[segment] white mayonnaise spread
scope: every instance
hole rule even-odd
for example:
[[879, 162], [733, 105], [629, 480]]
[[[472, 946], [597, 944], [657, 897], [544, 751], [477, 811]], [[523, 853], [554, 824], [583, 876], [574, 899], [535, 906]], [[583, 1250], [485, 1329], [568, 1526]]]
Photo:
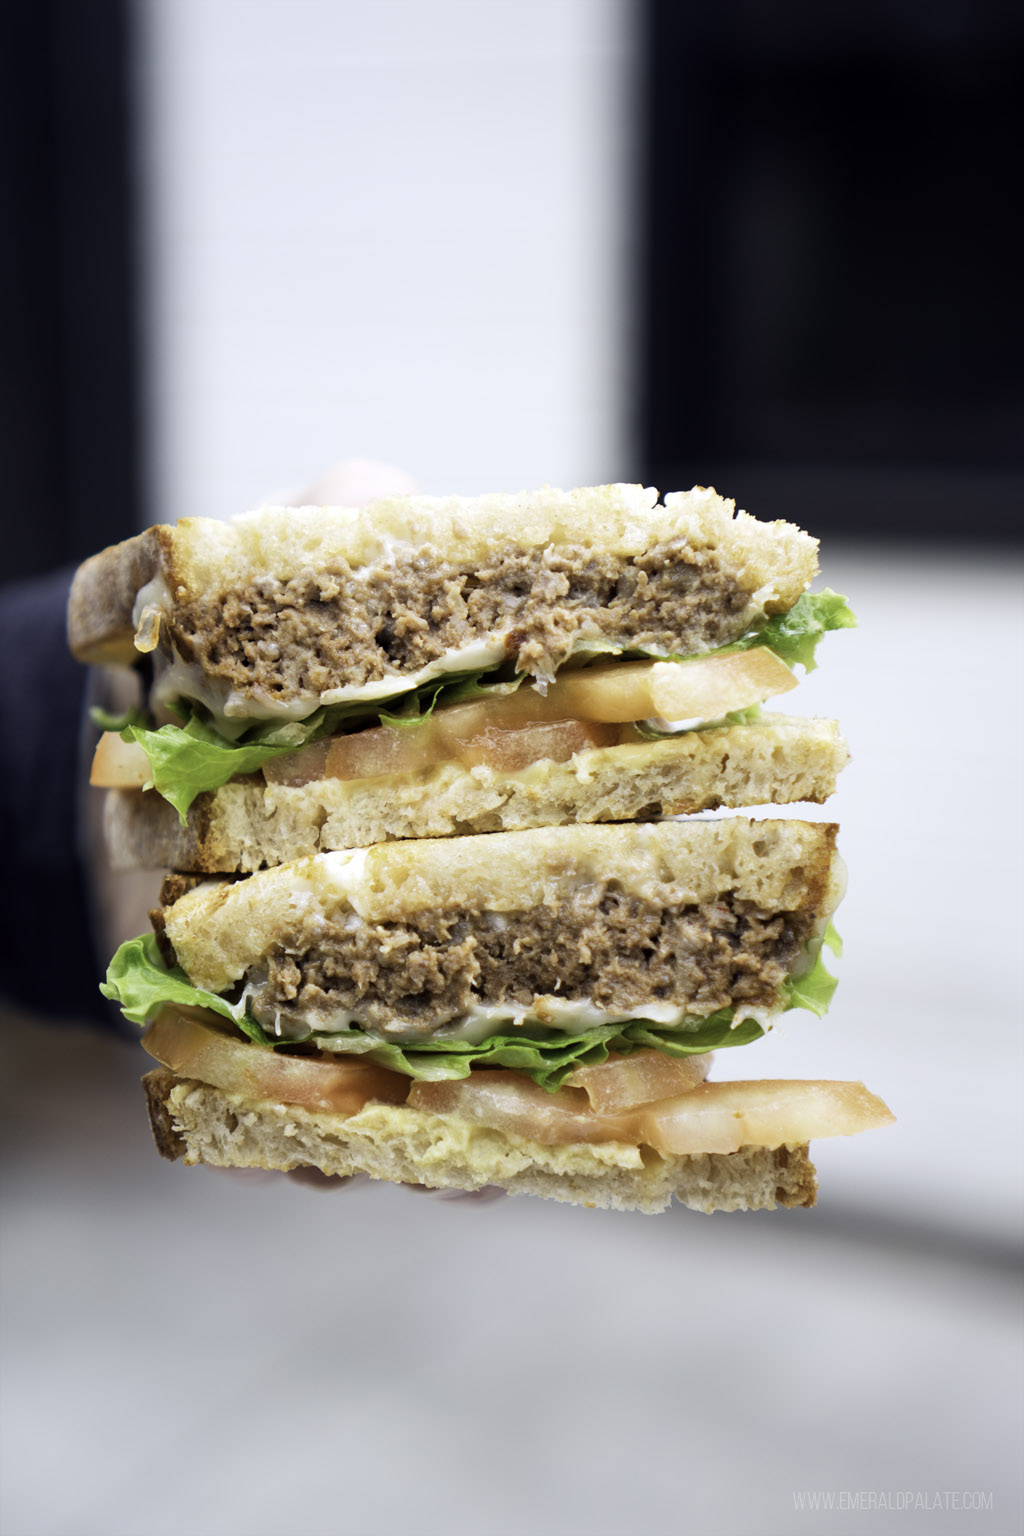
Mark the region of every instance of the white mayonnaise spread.
[[[240, 722], [255, 720], [303, 720], [323, 706], [385, 700], [450, 673], [481, 671], [498, 666], [506, 657], [504, 634], [447, 651], [443, 657], [414, 673], [397, 674], [360, 685], [347, 685], [318, 693], [305, 693], [285, 702], [257, 689], [241, 693], [226, 684], [204, 678], [200, 667], [186, 662], [176, 654], [158, 659], [159, 675], [153, 691], [155, 702], [168, 707], [176, 698], [190, 699], [205, 706], [224, 735], [229, 738]], [[156, 609], [153, 601], [137, 609], [141, 618]]]
[[[573, 1036], [603, 1025], [623, 1024], [636, 1020], [664, 1028], [680, 1027], [695, 1016], [687, 1010], [667, 1003], [646, 1003], [624, 1013], [599, 1009], [587, 999], [563, 999], [541, 995], [529, 1006], [511, 1004], [473, 1004], [461, 1017], [427, 1035], [421, 1030], [389, 1030], [386, 1035], [367, 1034], [367, 1040], [413, 1045], [434, 1041], [462, 1041], [477, 1045], [494, 1036], [512, 1033], [526, 1026], [540, 1027]], [[302, 1039], [310, 1029], [327, 1034], [363, 1028], [359, 1015], [341, 1007], [325, 1009], [305, 1019], [286, 1012], [251, 1007], [252, 1014], [267, 1032], [281, 1039]], [[779, 1010], [737, 1007], [734, 1023], [750, 1018], [769, 1031]], [[240, 1008], [255, 991], [259, 982], [253, 980], [246, 988]]]

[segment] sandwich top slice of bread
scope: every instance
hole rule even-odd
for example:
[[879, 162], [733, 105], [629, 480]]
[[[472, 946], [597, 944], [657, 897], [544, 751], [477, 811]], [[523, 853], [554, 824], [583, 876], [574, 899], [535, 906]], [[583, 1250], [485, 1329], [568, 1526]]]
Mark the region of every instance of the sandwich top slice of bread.
[[154, 656], [160, 698], [199, 702], [216, 721], [305, 718], [320, 707], [390, 697], [435, 678], [509, 665], [544, 681], [572, 656], [629, 650], [666, 657], [719, 649], [795, 603], [817, 571], [816, 541], [789, 523], [761, 523], [705, 488], [666, 496], [662, 505], [651, 488], [617, 485], [565, 492], [549, 489], [514, 496], [390, 498], [358, 511], [342, 508], [268, 508], [225, 523], [196, 519], [153, 529], [84, 563], [75, 578], [69, 606], [69, 641], [80, 660], [129, 663], [142, 652]]

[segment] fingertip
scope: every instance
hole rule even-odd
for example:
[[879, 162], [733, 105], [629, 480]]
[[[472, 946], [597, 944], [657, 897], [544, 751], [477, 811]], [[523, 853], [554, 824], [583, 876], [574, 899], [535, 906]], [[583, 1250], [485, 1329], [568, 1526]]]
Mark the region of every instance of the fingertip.
[[430, 1196], [439, 1201], [450, 1202], [485, 1204], [503, 1198], [506, 1192], [496, 1186], [485, 1186], [477, 1190], [464, 1190], [449, 1188], [435, 1188], [418, 1184], [408, 1184], [403, 1187], [413, 1193]]
[[297, 504], [325, 506], [330, 505], [360, 507], [381, 497], [415, 493], [418, 488], [415, 480], [409, 473], [395, 466], [366, 458], [350, 458], [333, 465], [307, 486], [295, 499]]
[[348, 1176], [330, 1175], [313, 1166], [297, 1168], [288, 1172], [287, 1177], [293, 1182], [314, 1190], [329, 1190], [353, 1185], [364, 1181], [364, 1177], [360, 1175]]

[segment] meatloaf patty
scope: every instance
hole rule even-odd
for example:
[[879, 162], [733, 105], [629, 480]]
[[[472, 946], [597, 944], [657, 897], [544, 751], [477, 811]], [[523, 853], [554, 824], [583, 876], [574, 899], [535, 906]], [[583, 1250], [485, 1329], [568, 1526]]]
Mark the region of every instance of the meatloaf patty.
[[578, 639], [605, 639], [666, 654], [703, 651], [734, 641], [745, 628], [750, 595], [718, 567], [716, 554], [673, 541], [632, 560], [571, 545], [539, 549], [497, 548], [487, 565], [473, 571], [444, 563], [429, 549], [358, 569], [312, 570], [284, 582], [268, 577], [242, 588], [180, 604], [169, 621], [166, 639], [186, 662], [200, 664], [206, 677], [239, 694], [256, 690], [284, 704], [303, 697], [414, 673], [437, 662], [446, 653], [501, 634], [518, 670], [547, 677], [570, 655]]
[[475, 1005], [506, 1004], [527, 1009], [538, 995], [585, 1001], [602, 1010], [625, 1014], [651, 1003], [668, 1004], [703, 1017], [729, 1005], [778, 1007], [781, 984], [794, 968], [813, 929], [814, 913], [765, 913], [749, 902], [728, 895], [714, 902], [673, 908], [620, 891], [611, 882], [582, 887], [564, 902], [523, 912], [460, 914], [434, 908], [395, 922], [367, 922], [351, 912], [334, 922], [318, 921], [286, 931], [244, 979], [254, 1016], [271, 1029], [278, 1016], [283, 1024], [330, 1028], [340, 1012], [352, 1013], [362, 1026], [387, 1036], [424, 1039], [464, 1016]]

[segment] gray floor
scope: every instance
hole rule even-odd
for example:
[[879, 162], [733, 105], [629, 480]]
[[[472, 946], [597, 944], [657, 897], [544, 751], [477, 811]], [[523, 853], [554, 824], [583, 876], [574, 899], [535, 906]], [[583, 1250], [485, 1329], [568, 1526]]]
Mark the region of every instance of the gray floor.
[[[857, 757], [834, 804], [852, 880], [840, 923], [846, 942], [841, 989], [827, 1021], [792, 1014], [768, 1041], [717, 1058], [717, 1074], [861, 1077], [892, 1104], [900, 1124], [882, 1133], [816, 1146], [822, 1198], [816, 1211], [736, 1217], [629, 1217], [519, 1199], [469, 1206], [368, 1184], [317, 1194], [283, 1179], [188, 1170], [155, 1158], [136, 1085], [142, 1054], [86, 1032], [4, 1019], [0, 1523], [6, 1536], [273, 1536], [284, 1533], [508, 1533], [1018, 1532], [1021, 1528], [1021, 964], [1020, 567], [836, 555], [824, 576], [853, 594], [863, 629], [827, 641], [824, 666], [791, 698], [794, 711], [838, 713]], [[832, 1498], [831, 1510], [796, 1507], [801, 1494]]]

